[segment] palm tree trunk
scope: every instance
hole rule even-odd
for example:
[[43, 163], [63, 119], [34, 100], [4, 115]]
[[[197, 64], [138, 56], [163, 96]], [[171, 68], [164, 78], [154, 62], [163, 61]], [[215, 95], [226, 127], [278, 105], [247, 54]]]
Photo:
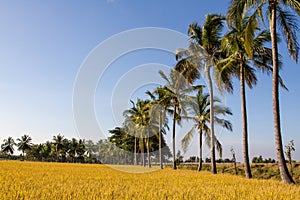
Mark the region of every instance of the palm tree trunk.
[[200, 129], [199, 134], [199, 162], [198, 171], [201, 171], [202, 167], [202, 129]]
[[245, 83], [245, 78], [244, 74], [245, 74], [243, 66], [240, 66], [240, 81], [241, 99], [242, 118], [243, 140], [244, 156], [245, 171], [245, 174], [246, 178], [252, 178], [251, 170], [249, 162], [248, 144], [248, 140], [247, 117], [246, 102]]
[[173, 145], [172, 143], [173, 147], [173, 169], [177, 170], [175, 169], [177, 169], [175, 155], [176, 151], [175, 153], [175, 133], [176, 117], [176, 108], [177, 110], [176, 106], [174, 106], [173, 121], [173, 126], [172, 135], [172, 139]]
[[147, 147], [148, 161], [148, 167], [151, 168], [150, 152], [150, 127], [148, 127], [147, 140]]
[[142, 159], [142, 164], [145, 168], [146, 163], [145, 165], [145, 159], [144, 146], [144, 138], [142, 138], [142, 145], [141, 149]]
[[213, 101], [213, 87], [210, 73], [211, 67], [210, 67], [207, 74], [208, 80], [209, 89], [210, 97], [210, 122], [211, 140], [211, 170], [213, 174], [217, 174], [216, 164], [215, 157], [215, 143], [214, 126], [214, 118]]
[[59, 154], [58, 153], [58, 149], [56, 145], [56, 162], [58, 162]]
[[292, 179], [293, 177], [293, 164], [291, 159], [289, 162], [290, 166], [290, 171]]
[[276, 148], [277, 158], [281, 176], [283, 182], [286, 183], [292, 184], [294, 182], [288, 170], [285, 160], [283, 152], [282, 138], [281, 135], [280, 118], [279, 97], [279, 87], [278, 82], [279, 84], [278, 76], [279, 78], [278, 59], [278, 52], [276, 28], [276, 6], [275, 2], [272, 1], [270, 4], [271, 10], [271, 14], [270, 29], [271, 33], [272, 49], [273, 67], [272, 88], [273, 109], [274, 123], [274, 129]]
[[137, 140], [135, 135], [134, 151], [134, 165], [137, 165]]
[[123, 164], [125, 164], [126, 166], [127, 162], [127, 155], [125, 151], [124, 153], [124, 160]]
[[160, 169], [163, 169], [162, 160], [162, 140], [161, 142], [162, 138], [161, 132], [162, 128], [162, 113], [160, 110], [159, 119], [159, 155]]

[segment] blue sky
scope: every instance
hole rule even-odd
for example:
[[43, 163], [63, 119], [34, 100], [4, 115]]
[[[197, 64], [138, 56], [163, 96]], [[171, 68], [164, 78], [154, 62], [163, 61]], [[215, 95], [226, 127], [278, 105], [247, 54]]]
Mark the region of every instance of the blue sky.
[[[133, 28], [152, 27], [168, 28], [185, 34], [189, 24], [195, 21], [202, 23], [207, 13], [225, 13], [228, 6], [228, 1], [213, 0], [209, 1], [196, 1], [192, 0], [182, 1], [167, 0], [163, 1], [144, 1], [130, 0], [58, 1], [15, 1], [1, 1], [0, 6], [1, 17], [0, 22], [1, 27], [0, 42], [0, 90], [1, 94], [0, 103], [0, 141], [9, 136], [17, 138], [26, 133], [32, 136], [34, 143], [43, 142], [51, 139], [53, 135], [60, 133], [69, 138], [78, 136], [73, 116], [72, 103], [73, 86], [80, 67], [89, 54], [97, 45], [113, 35]], [[249, 123], [250, 157], [261, 155], [265, 157], [275, 157], [271, 95], [271, 77], [258, 73], [259, 83], [253, 90], [247, 90], [248, 117]], [[95, 105], [97, 118], [104, 123], [103, 129], [110, 129], [117, 125], [108, 113], [112, 102], [108, 97], [114, 88], [114, 84], [127, 72], [137, 66], [147, 63], [158, 63], [172, 67], [176, 63], [173, 54], [165, 52], [152, 50], [145, 50], [138, 52], [132, 52], [115, 61], [99, 82], [95, 97]], [[282, 44], [279, 49], [283, 56], [284, 65], [281, 74], [290, 92], [281, 91], [281, 106], [282, 128], [285, 145], [290, 140], [295, 140], [296, 147], [295, 158], [300, 161], [300, 138], [297, 124], [300, 120], [298, 112], [300, 99], [297, 80], [300, 69], [298, 65], [290, 60]], [[235, 80], [235, 92], [231, 95], [226, 95], [226, 105], [232, 109], [234, 116], [230, 117], [234, 126], [234, 133], [223, 132], [220, 139], [224, 146], [224, 157], [230, 157], [230, 146], [234, 147], [238, 155], [238, 160], [242, 160], [240, 100], [238, 82]], [[141, 95], [150, 85], [131, 92], [133, 99]], [[179, 142], [189, 125], [187, 124], [179, 130], [177, 143], [179, 148]], [[187, 155], [196, 154], [196, 139]], [[148, 75], [142, 74], [140, 78]], [[124, 109], [124, 104], [119, 106]]]

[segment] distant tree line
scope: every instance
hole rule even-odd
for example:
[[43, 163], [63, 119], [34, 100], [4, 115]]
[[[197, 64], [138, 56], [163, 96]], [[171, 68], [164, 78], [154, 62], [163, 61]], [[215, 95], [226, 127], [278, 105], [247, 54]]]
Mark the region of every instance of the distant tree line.
[[[188, 163], [196, 163], [196, 162], [198, 163], [199, 161], [199, 157], [197, 156], [191, 156], [183, 162]], [[225, 158], [224, 159], [220, 158], [216, 160], [216, 163], [232, 163], [234, 162], [233, 159]], [[209, 158], [205, 158], [205, 162], [208, 163], [212, 162], [211, 161], [211, 159]], [[204, 162], [204, 160], [201, 161]]]
[[[91, 140], [77, 139], [75, 138], [69, 139], [60, 134], [53, 136], [52, 140], [44, 143], [36, 144], [32, 144], [32, 138], [26, 134], [15, 140], [11, 137], [4, 139], [2, 145], [1, 143], [0, 159], [27, 160], [32, 161], [61, 162], [97, 163], [116, 164], [133, 164], [134, 160], [133, 152], [134, 142], [132, 136], [124, 137], [124, 132], [120, 129], [117, 128], [108, 132], [110, 132], [112, 136], [107, 139], [100, 139], [96, 144]], [[151, 161], [158, 163], [158, 151], [154, 151], [158, 149], [158, 142], [157, 139], [152, 141]], [[168, 163], [168, 159], [172, 156], [164, 140], [163, 140], [163, 147], [167, 147], [163, 151], [163, 161]], [[22, 153], [19, 155], [14, 155], [15, 151], [15, 147]], [[137, 157], [137, 162], [141, 163], [141, 159]]]
[[276, 160], [271, 158], [266, 159], [262, 159], [264, 158], [260, 155], [259, 157], [253, 157], [252, 162], [253, 163], [276, 163]]
[[[265, 159], [260, 155], [259, 157], [253, 157], [252, 159], [252, 163], [277, 163], [277, 161], [276, 160], [271, 158]], [[197, 156], [190, 156], [189, 158], [181, 162], [188, 163], [198, 163], [199, 161], [199, 157]], [[225, 159], [220, 158], [216, 160], [216, 163], [234, 163], [234, 159], [232, 158], [223, 158]], [[205, 158], [205, 160], [202, 160], [202, 162], [209, 163], [211, 162], [211, 158]]]

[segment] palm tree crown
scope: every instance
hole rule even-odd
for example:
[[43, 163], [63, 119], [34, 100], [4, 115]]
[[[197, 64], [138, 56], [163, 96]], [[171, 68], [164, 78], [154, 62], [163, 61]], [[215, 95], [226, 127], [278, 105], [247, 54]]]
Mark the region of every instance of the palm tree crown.
[[19, 152], [20, 151], [22, 151], [23, 157], [24, 155], [25, 150], [27, 150], [31, 149], [32, 143], [31, 144], [32, 138], [28, 135], [23, 135], [19, 140], [19, 138], [16, 140], [20, 142], [17, 144]]
[[[194, 125], [191, 129], [185, 136], [182, 140], [182, 146], [184, 151], [186, 151], [196, 131], [194, 130], [198, 130], [199, 134], [199, 162], [198, 171], [200, 171], [202, 166], [202, 135], [204, 134], [206, 142], [209, 147], [211, 146], [211, 134], [209, 126], [210, 120], [210, 103], [208, 94], [203, 94], [203, 90], [201, 87], [198, 92], [196, 97], [189, 96], [187, 102], [186, 102], [188, 110], [188, 116], [183, 118], [193, 121]], [[227, 108], [220, 105], [214, 105], [215, 114], [215, 122], [220, 125], [229, 130], [232, 131], [232, 124], [227, 120], [222, 119], [217, 116], [220, 115], [232, 115], [231, 111]], [[215, 138], [215, 145], [221, 157], [222, 155], [222, 146], [220, 142]], [[220, 100], [214, 99], [215, 103], [220, 103]]]
[[8, 139], [4, 139], [3, 142], [3, 144], [1, 146], [2, 152], [7, 153], [11, 155], [14, 153], [14, 145], [16, 145], [16, 144], [13, 139], [12, 137], [8, 137]]
[[181, 126], [182, 115], [186, 117], [187, 113], [183, 105], [187, 95], [195, 90], [200, 86], [191, 86], [189, 82], [184, 76], [184, 75], [176, 70], [172, 69], [168, 77], [163, 71], [159, 71], [160, 74], [162, 78], [166, 81], [166, 85], [163, 87], [157, 89], [158, 94], [162, 97], [160, 101], [162, 104], [166, 109], [167, 113], [169, 113], [172, 117], [172, 139], [173, 161], [173, 169], [177, 169], [176, 162], [175, 153], [176, 155], [175, 147], [176, 123]]

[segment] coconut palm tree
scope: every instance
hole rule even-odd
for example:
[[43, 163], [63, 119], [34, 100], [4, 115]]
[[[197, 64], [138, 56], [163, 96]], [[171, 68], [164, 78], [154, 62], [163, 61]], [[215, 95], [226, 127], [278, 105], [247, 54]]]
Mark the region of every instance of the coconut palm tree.
[[[264, 8], [268, 11], [269, 27], [271, 36], [272, 54], [273, 73], [272, 76], [272, 100], [273, 106], [274, 128], [275, 141], [278, 163], [282, 180], [285, 183], [294, 183], [294, 182], [289, 172], [285, 161], [282, 140], [280, 119], [279, 96], [279, 85], [280, 81], [279, 76], [279, 64], [278, 41], [277, 26], [278, 24], [282, 32], [282, 36], [285, 38], [290, 56], [293, 60], [298, 61], [299, 47], [297, 40], [297, 35], [298, 25], [295, 13], [300, 17], [300, 4], [299, 0], [253, 0], [249, 1], [245, 0], [241, 1], [237, 0], [232, 0], [227, 15], [227, 20], [229, 24], [237, 18], [240, 18], [248, 12], [252, 12], [251, 18], [254, 20], [259, 17], [265, 22], [264, 18], [262, 14]], [[250, 44], [249, 40], [247, 39], [244, 44]]]
[[159, 146], [159, 157], [160, 169], [163, 169], [162, 158], [162, 141], [163, 139], [161, 134], [166, 133], [165, 127], [167, 129], [169, 129], [168, 125], [168, 121], [166, 117], [166, 104], [167, 106], [169, 102], [164, 101], [164, 100], [168, 100], [163, 98], [165, 94], [161, 87], [157, 87], [152, 93], [150, 91], [146, 91], [146, 93], [151, 99], [151, 120], [153, 121], [150, 123], [156, 125], [154, 124], [158, 123], [158, 128]]
[[97, 159], [102, 163], [110, 163], [110, 156], [108, 155], [109, 149], [109, 144], [106, 139], [101, 139], [97, 142], [96, 147], [97, 145], [96, 155], [97, 153]]
[[4, 139], [3, 142], [2, 146], [1, 144], [1, 149], [3, 150], [0, 150], [4, 153], [7, 153], [11, 155], [14, 153], [14, 145], [16, 145], [16, 144], [13, 139], [12, 137], [8, 137], [8, 139]]
[[127, 159], [126, 157], [128, 152], [133, 152], [134, 148], [134, 143], [135, 137], [127, 132], [128, 129], [121, 127], [115, 127], [114, 129], [110, 130], [109, 131], [109, 132], [111, 135], [108, 139], [111, 143], [116, 145], [118, 147], [125, 157], [125, 164]]
[[[209, 99], [210, 99], [208, 94], [203, 94], [203, 90], [201, 87], [198, 91], [197, 96], [195, 97], [190, 96], [186, 102], [188, 110], [189, 116], [183, 118], [192, 120], [194, 124], [190, 131], [186, 134], [182, 140], [182, 146], [185, 153], [187, 149], [196, 132], [197, 129], [199, 133], [199, 160], [198, 171], [200, 171], [202, 167], [202, 137], [204, 133], [207, 144], [210, 148], [211, 144], [211, 133], [209, 128], [210, 118], [210, 103]], [[229, 109], [229, 108], [218, 105], [215, 104], [213, 109], [215, 110], [215, 117], [214, 121], [218, 124], [227, 129], [232, 131], [232, 125], [230, 121], [223, 119], [218, 117], [218, 115], [233, 115]], [[216, 148], [222, 157], [222, 146], [220, 142], [215, 138], [215, 142]], [[214, 103], [220, 103], [220, 100], [214, 99]]]
[[17, 144], [19, 152], [20, 151], [22, 151], [22, 156], [24, 156], [25, 149], [26, 150], [27, 150], [31, 149], [32, 143], [31, 144], [32, 138], [30, 136], [25, 134], [26, 135], [20, 136], [22, 137], [17, 139], [17, 140], [19, 143]]
[[76, 152], [77, 156], [77, 160], [82, 163], [83, 161], [84, 163], [84, 155], [86, 151], [85, 143], [83, 139], [79, 139], [78, 142], [78, 146]]
[[64, 140], [64, 136], [63, 136], [60, 134], [56, 135], [58, 136], [53, 136], [53, 141], [55, 142], [53, 142], [55, 149], [55, 150], [57, 161], [59, 160], [59, 157], [61, 153], [61, 151], [64, 147], [63, 140]]
[[146, 136], [146, 140], [144, 139], [147, 149], [147, 155], [148, 165], [149, 169], [151, 167], [150, 148], [150, 142], [151, 144], [150, 137], [151, 137], [153, 132], [155, 133], [155, 128], [157, 131], [157, 126], [156, 121], [152, 119], [151, 114], [151, 107], [152, 105], [150, 100], [143, 100], [142, 102], [141, 100], [140, 112], [141, 115], [140, 116], [141, 119], [139, 119], [140, 123], [141, 131], [145, 133], [142, 133], [142, 136]]
[[68, 147], [69, 151], [68, 149], [68, 155], [71, 159], [72, 162], [75, 162], [75, 158], [77, 155], [77, 150], [79, 145], [77, 139], [73, 138], [72, 138], [69, 143], [69, 149]]
[[75, 160], [82, 162], [83, 160], [83, 156], [85, 152], [85, 148], [84, 141], [80, 139], [78, 141], [76, 138], [72, 138], [69, 142], [68, 154], [72, 161], [73, 162], [77, 161]]
[[86, 146], [86, 151], [88, 158], [88, 162], [92, 162], [92, 160], [93, 156], [96, 151], [96, 146], [92, 140], [88, 140], [84, 142], [85, 148]]
[[[149, 128], [148, 126], [150, 122], [149, 110], [150, 102], [151, 101], [147, 100], [137, 99], [137, 102], [135, 103], [131, 100], [132, 106], [130, 109], [124, 111], [123, 114], [126, 120], [130, 122], [124, 122], [128, 124], [128, 123], [133, 122], [135, 125], [135, 134], [139, 139], [139, 144], [141, 152], [142, 160], [142, 165], [145, 166], [145, 157], [144, 153], [145, 143], [147, 144], [148, 164], [149, 167], [151, 167], [150, 160], [150, 155]], [[147, 138], [147, 142], [145, 142], [145, 138]]]
[[124, 134], [125, 135], [127, 134], [123, 128], [119, 127], [115, 127], [114, 129], [108, 131], [111, 135], [112, 136], [108, 137], [108, 141], [116, 145], [117, 147], [122, 148], [123, 148], [124, 140], [123, 142], [124, 138]]
[[[272, 72], [272, 54], [271, 50], [263, 45], [271, 40], [269, 32], [265, 30], [261, 31], [259, 29], [259, 25], [257, 20], [253, 20], [246, 16], [243, 18], [234, 19], [236, 20], [230, 25], [230, 30], [227, 34], [223, 36], [221, 44], [222, 51], [226, 53], [226, 55], [224, 59], [218, 62], [217, 66], [218, 66], [221, 76], [227, 73], [226, 77], [229, 77], [228, 81], [231, 81], [231, 76], [237, 77], [240, 81], [241, 104], [242, 118], [243, 143], [244, 153], [245, 175], [247, 179], [252, 177], [249, 160], [248, 145], [248, 128], [246, 102], [245, 82], [251, 90], [257, 82], [257, 79], [254, 70], [259, 69], [263, 71]], [[247, 46], [246, 41], [251, 42]], [[285, 87], [283, 84], [282, 82], [282, 86]]]
[[161, 101], [166, 108], [167, 112], [172, 116], [172, 141], [173, 163], [173, 169], [177, 169], [176, 162], [175, 154], [176, 154], [175, 148], [176, 124], [181, 125], [182, 115], [186, 116], [187, 114], [183, 106], [183, 102], [185, 98], [188, 93], [193, 91], [198, 88], [196, 87], [192, 87], [182, 74], [175, 70], [171, 70], [169, 76], [165, 75], [165, 73], [164, 72], [160, 70], [159, 73], [164, 80], [166, 81], [166, 85], [162, 88], [158, 88], [157, 91], [158, 93], [163, 94]]
[[127, 131], [129, 133], [134, 136], [134, 165], [138, 164], [137, 163], [137, 142], [139, 141], [137, 132], [139, 127], [138, 126], [137, 121], [136, 123], [136, 119], [137, 117], [139, 112], [137, 108], [136, 107], [135, 103], [133, 101], [129, 101], [132, 103], [132, 107], [127, 110], [126, 109], [123, 113], [124, 119], [123, 125]]
[[134, 141], [133, 158], [133, 165], [137, 165], [137, 133], [136, 129], [137, 125], [134, 122], [134, 114], [136, 110], [135, 109], [135, 105], [132, 101], [132, 105], [134, 105], [129, 109], [124, 111], [123, 114], [124, 118], [123, 127], [126, 132], [130, 135], [134, 137]]
[[[221, 36], [223, 28], [223, 22], [225, 18], [223, 16], [214, 14], [207, 15], [205, 20], [203, 26], [199, 26], [196, 22], [189, 25], [188, 34], [190, 38], [190, 44], [188, 50], [178, 49], [176, 53], [176, 58], [179, 60], [186, 60], [186, 65], [180, 65], [176, 66], [178, 71], [182, 72], [187, 79], [192, 81], [198, 77], [197, 72], [203, 70], [207, 78], [210, 97], [210, 119], [211, 141], [211, 165], [212, 173], [216, 174], [217, 173], [215, 157], [215, 145], [214, 138], [215, 140], [214, 127], [214, 115], [213, 104], [214, 94], [213, 87], [212, 74], [210, 73], [218, 74], [217, 68], [215, 67], [217, 62], [221, 57], [222, 55], [220, 52]], [[225, 85], [220, 85], [219, 89], [225, 89], [229, 91], [232, 91], [232, 86], [229, 81], [229, 83]], [[185, 73], [185, 71], [190, 71], [190, 73]], [[223, 80], [221, 81], [217, 81], [221, 84]]]
[[51, 159], [52, 161], [52, 152], [53, 154], [52, 150], [53, 144], [51, 142], [47, 141], [46, 143], [42, 144], [42, 148], [40, 153], [41, 153], [42, 158], [45, 160], [49, 160]]

